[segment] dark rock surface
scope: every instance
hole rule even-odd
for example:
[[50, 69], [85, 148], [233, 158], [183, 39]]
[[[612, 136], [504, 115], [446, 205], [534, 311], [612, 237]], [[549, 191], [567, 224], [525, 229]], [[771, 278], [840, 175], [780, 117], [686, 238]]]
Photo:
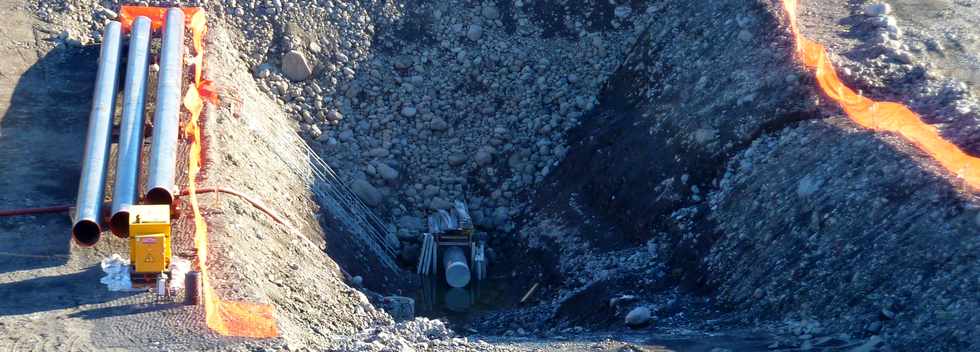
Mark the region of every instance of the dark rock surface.
[[978, 282], [977, 195], [900, 137], [861, 130], [820, 98], [810, 73], [798, 71], [787, 32], [770, 30], [786, 27], [783, 11], [768, 2], [670, 3], [657, 8], [661, 21], [652, 22], [615, 75], [606, 84], [593, 115], [569, 134], [573, 143], [568, 155], [547, 181], [551, 191], [538, 193], [538, 212], [559, 215], [598, 251], [655, 242], [667, 264], [668, 280], [713, 298], [717, 307], [745, 320], [815, 319], [823, 324], [812, 331], [846, 332], [852, 337], [912, 350], [970, 350], [978, 345]]
[[[799, 75], [791, 55], [792, 43], [785, 33], [769, 30], [778, 26], [777, 12], [757, 3], [713, 2], [707, 3], [673, 3], [661, 7], [656, 15], [664, 20], [652, 22], [617, 72], [606, 84], [593, 115], [571, 132], [570, 141], [577, 141], [552, 177], [565, 190], [581, 189], [586, 204], [611, 221], [621, 226], [624, 240], [645, 240], [651, 237], [651, 228], [658, 228], [678, 209], [698, 204], [704, 195], [693, 191], [709, 189], [723, 170], [725, 161], [758, 136], [799, 120], [816, 117], [811, 88], [797, 83]], [[724, 25], [716, 19], [726, 13], [742, 13], [745, 30], [755, 33], [749, 41], [738, 40], [737, 24]]]

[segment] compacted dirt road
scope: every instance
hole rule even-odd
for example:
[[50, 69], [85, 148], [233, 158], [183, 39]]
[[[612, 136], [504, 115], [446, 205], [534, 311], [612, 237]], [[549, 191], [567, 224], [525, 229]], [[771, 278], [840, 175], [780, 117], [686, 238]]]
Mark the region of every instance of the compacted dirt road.
[[[69, 67], [92, 67], [98, 53], [90, 49], [55, 47], [43, 39], [57, 34], [47, 33], [19, 1], [0, 2], [0, 14], [7, 22], [0, 31], [0, 55], [4, 63], [0, 70], [0, 198], [0, 206], [5, 209], [66, 204], [74, 200], [74, 192], [66, 184], [77, 183], [81, 150], [94, 70], [74, 70]], [[74, 315], [86, 310], [82, 307], [96, 305], [115, 299], [91, 284], [98, 281], [100, 272], [96, 260], [69, 247], [69, 233], [65, 231], [71, 222], [65, 213], [30, 217], [0, 219], [0, 349], [13, 351], [28, 350], [86, 350], [92, 347], [88, 339], [88, 325], [84, 319]]]

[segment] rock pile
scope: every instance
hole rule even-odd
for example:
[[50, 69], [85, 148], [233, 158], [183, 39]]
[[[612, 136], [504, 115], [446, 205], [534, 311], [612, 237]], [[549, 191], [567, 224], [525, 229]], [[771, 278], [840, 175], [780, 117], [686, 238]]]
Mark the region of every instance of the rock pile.
[[441, 321], [422, 318], [418, 318], [413, 320], [392, 325], [387, 325], [365, 330], [352, 337], [346, 336], [337, 338], [336, 345], [330, 350], [355, 352], [386, 351], [488, 351], [493, 350], [491, 345], [483, 341], [471, 341], [467, 338], [455, 337], [454, 333]]
[[872, 42], [881, 45], [889, 57], [904, 65], [908, 65], [913, 64], [914, 59], [907, 46], [902, 44], [903, 31], [898, 25], [896, 17], [892, 15], [892, 6], [886, 3], [881, 2], [865, 5], [862, 10], [862, 14], [866, 16], [867, 23], [873, 28], [872, 35]]
[[[613, 19], [594, 19], [615, 24], [616, 30], [590, 30], [566, 23], [577, 35], [545, 37], [537, 8], [519, 2], [506, 10], [489, 4], [467, 7], [438, 2], [412, 6], [370, 7], [364, 4], [327, 1], [303, 8], [288, 1], [276, 7], [243, 2], [224, 4], [225, 20], [237, 23], [250, 40], [241, 46], [260, 86], [277, 99], [300, 125], [301, 133], [366, 203], [396, 219], [411, 217], [422, 219], [431, 209], [446, 208], [456, 199], [465, 199], [478, 226], [504, 230], [515, 228], [511, 219], [523, 209], [522, 194], [548, 174], [568, 149], [562, 133], [575, 125], [596, 105], [596, 95], [604, 79], [616, 68], [640, 25], [632, 22], [642, 10], [621, 5]], [[411, 239], [417, 232], [415, 227], [401, 227], [401, 239]]]

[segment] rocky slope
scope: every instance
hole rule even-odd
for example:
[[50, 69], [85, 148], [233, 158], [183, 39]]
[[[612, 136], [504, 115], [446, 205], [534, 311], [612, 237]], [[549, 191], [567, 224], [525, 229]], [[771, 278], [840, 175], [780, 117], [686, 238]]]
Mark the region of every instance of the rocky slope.
[[[651, 24], [612, 79], [605, 85], [594, 114], [568, 138], [579, 141], [549, 179], [554, 191], [538, 198], [540, 212], [558, 215], [579, 230], [563, 231], [581, 240], [555, 240], [564, 249], [585, 243], [597, 246], [654, 246], [668, 263], [668, 278], [713, 298], [718, 305], [744, 321], [789, 319], [822, 321], [821, 328], [796, 329], [807, 336], [834, 331], [865, 338], [881, 336], [896, 348], [916, 350], [968, 350], [977, 344], [975, 289], [978, 267], [973, 253], [977, 245], [977, 195], [898, 137], [864, 132], [841, 115], [837, 107], [821, 103], [810, 74], [800, 71], [792, 56], [792, 41], [785, 30], [784, 12], [769, 2], [723, 2], [662, 5], [662, 20]], [[630, 266], [622, 262], [608, 270], [613, 273], [630, 273]]]
[[220, 21], [213, 21], [209, 35], [208, 76], [217, 83], [222, 99], [221, 106], [209, 110], [204, 125], [206, 149], [205, 177], [197, 182], [200, 187], [230, 187], [250, 195], [261, 195], [261, 201], [286, 219], [293, 226], [282, 226], [236, 197], [210, 194], [201, 196], [203, 210], [211, 219], [209, 229], [218, 265], [212, 269], [218, 271], [216, 286], [221, 287], [224, 298], [244, 299], [273, 304], [282, 336], [292, 346], [323, 345], [331, 335], [348, 334], [389, 318], [377, 310], [364, 294], [348, 286], [350, 279], [325, 251], [335, 241], [357, 241], [357, 237], [342, 228], [323, 228], [317, 220], [319, 208], [312, 188], [316, 183], [303, 141], [295, 134], [295, 125], [255, 85], [232, 48], [237, 34], [227, 30]]
[[[977, 198], [957, 186], [930, 160], [892, 136], [880, 136], [858, 129], [840, 117], [804, 124], [761, 139], [731, 161], [718, 189], [711, 194], [709, 219], [719, 237], [703, 264], [720, 300], [758, 318], [788, 316], [822, 319], [831, 328], [863, 335], [884, 335], [894, 345], [919, 350], [968, 350], [978, 342], [977, 301], [972, 298], [978, 287], [978, 268], [974, 253], [980, 244], [977, 234]], [[758, 215], [753, 218], [744, 217], [745, 211]]]

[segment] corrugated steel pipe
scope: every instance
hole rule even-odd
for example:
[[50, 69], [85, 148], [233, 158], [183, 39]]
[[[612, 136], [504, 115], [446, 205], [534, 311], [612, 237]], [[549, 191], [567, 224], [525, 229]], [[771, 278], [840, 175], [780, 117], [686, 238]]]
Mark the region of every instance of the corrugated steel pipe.
[[145, 200], [151, 204], [173, 204], [176, 189], [175, 176], [178, 134], [178, 126], [181, 103], [181, 89], [183, 73], [184, 28], [185, 24], [184, 13], [180, 9], [172, 8], [167, 11], [162, 44], [155, 113], [153, 123], [154, 128], [151, 145], [151, 151], [148, 175], [148, 185]]
[[120, 137], [117, 147], [117, 162], [109, 227], [117, 237], [128, 237], [129, 212], [131, 205], [138, 203], [139, 173], [143, 140], [144, 112], [148, 78], [149, 56], [149, 45], [152, 21], [146, 17], [139, 17], [134, 20], [130, 33], [129, 50], [121, 114]]
[[115, 105], [115, 99], [118, 88], [121, 47], [121, 26], [119, 22], [112, 21], [107, 24], [104, 33], [93, 98], [93, 103], [90, 115], [84, 152], [76, 207], [77, 211], [75, 222], [72, 227], [72, 237], [80, 246], [91, 246], [98, 242], [102, 231], [103, 211], [102, 211], [107, 169], [109, 163], [112, 123]]

